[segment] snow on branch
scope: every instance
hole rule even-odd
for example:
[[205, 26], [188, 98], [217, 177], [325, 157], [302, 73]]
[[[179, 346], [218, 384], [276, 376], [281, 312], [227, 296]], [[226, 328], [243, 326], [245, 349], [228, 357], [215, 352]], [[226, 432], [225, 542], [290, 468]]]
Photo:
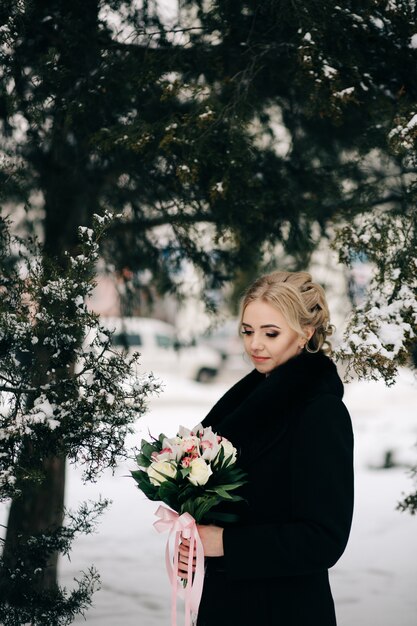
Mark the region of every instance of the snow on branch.
[[388, 139], [393, 149], [400, 154], [410, 152], [415, 149], [417, 138], [417, 114], [415, 111], [411, 111], [407, 117], [403, 116], [397, 118], [396, 123], [388, 135]]
[[80, 244], [75, 256], [65, 255], [65, 268], [46, 258], [38, 242], [11, 237], [7, 223], [3, 221], [0, 230], [0, 262], [4, 270], [0, 278], [0, 500], [12, 496], [21, 481], [41, 474], [42, 460], [45, 455], [66, 455], [70, 461], [82, 463], [85, 469], [84, 477], [92, 481], [105, 467], [114, 467], [120, 457], [126, 455], [124, 444], [126, 436], [132, 429], [132, 424], [145, 412], [147, 396], [158, 390], [158, 383], [150, 376], [138, 376], [139, 355], [127, 359], [112, 347], [110, 332], [101, 326], [98, 316], [89, 311], [85, 303], [94, 286], [95, 267], [98, 256], [98, 242], [114, 219], [110, 213], [94, 217], [92, 228], [80, 227], [79, 232]]
[[417, 337], [417, 217], [414, 211], [399, 213], [392, 211], [383, 212], [375, 210], [365, 217], [361, 216], [352, 223], [341, 228], [335, 238], [334, 247], [338, 251], [341, 262], [350, 265], [359, 256], [364, 256], [373, 268], [373, 274], [365, 300], [354, 310], [348, 323], [343, 342], [336, 352], [337, 358], [346, 360], [348, 367], [348, 376], [354, 372], [361, 378], [374, 379], [383, 378], [388, 385], [393, 384], [399, 367], [408, 362], [411, 346]]

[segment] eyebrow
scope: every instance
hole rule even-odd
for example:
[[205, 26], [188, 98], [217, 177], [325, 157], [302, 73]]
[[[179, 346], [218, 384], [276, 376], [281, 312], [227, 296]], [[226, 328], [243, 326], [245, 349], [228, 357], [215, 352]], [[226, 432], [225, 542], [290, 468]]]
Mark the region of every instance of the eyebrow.
[[[274, 324], [264, 324], [266, 325], [261, 325], [260, 328], [272, 328], [270, 327], [276, 328], [281, 330], [281, 327], [278, 326]], [[242, 326], [244, 326], [252, 328], [252, 326], [251, 325], [244, 322], [242, 322]]]

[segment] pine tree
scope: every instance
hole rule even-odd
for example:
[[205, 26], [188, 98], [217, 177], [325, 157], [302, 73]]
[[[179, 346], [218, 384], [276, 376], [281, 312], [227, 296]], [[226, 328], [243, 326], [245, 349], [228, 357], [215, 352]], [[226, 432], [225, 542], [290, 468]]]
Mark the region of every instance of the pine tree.
[[39, 244], [10, 236], [7, 222], [2, 221], [0, 257], [4, 271], [0, 278], [0, 349], [1, 359], [0, 388], [0, 499], [13, 498], [0, 566], [0, 622], [8, 626], [25, 623], [48, 625], [68, 624], [91, 603], [91, 594], [98, 585], [98, 575], [93, 568], [81, 577], [76, 589], [70, 593], [56, 585], [56, 561], [59, 553], [68, 554], [74, 537], [81, 532], [92, 532], [97, 517], [107, 505], [106, 501], [81, 505], [78, 512], [64, 511], [63, 500], [66, 459], [84, 466], [84, 480], [93, 480], [106, 468], [112, 468], [126, 453], [124, 442], [134, 422], [145, 410], [147, 396], [158, 388], [153, 378], [135, 376], [138, 355], [128, 360], [112, 348], [110, 332], [101, 327], [97, 316], [87, 309], [85, 301], [95, 285], [93, 280], [99, 240], [111, 219], [108, 215], [94, 217], [93, 229], [79, 228], [80, 244], [77, 256], [64, 255], [66, 266], [58, 265], [48, 258]]

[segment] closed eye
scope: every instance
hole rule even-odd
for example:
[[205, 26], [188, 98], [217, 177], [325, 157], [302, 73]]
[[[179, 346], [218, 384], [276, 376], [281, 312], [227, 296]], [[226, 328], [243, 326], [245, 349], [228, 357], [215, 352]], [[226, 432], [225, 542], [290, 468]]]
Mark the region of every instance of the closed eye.
[[[269, 338], [274, 338], [278, 336], [280, 334], [276, 332], [267, 332], [266, 331], [265, 336]], [[247, 329], [242, 329], [241, 332], [242, 335], [246, 335], [247, 336], [252, 335], [254, 331]]]

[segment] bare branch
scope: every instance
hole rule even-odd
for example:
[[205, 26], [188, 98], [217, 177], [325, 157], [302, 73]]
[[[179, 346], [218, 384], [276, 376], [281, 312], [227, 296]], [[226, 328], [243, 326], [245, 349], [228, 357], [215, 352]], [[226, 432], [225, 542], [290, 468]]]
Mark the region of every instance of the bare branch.
[[133, 227], [141, 231], [145, 231], [164, 225], [183, 225], [206, 222], [209, 223], [216, 223], [216, 219], [214, 215], [210, 213], [198, 212], [199, 213], [185, 214], [178, 214], [170, 216], [166, 214], [152, 218], [144, 219], [136, 218], [128, 222], [118, 223], [115, 224], [112, 229], [112, 233], [115, 234], [126, 232], [131, 232]]
[[5, 392], [16, 394], [37, 393], [40, 389], [36, 387], [30, 387], [26, 388], [22, 387], [11, 387], [0, 385], [0, 391]]

